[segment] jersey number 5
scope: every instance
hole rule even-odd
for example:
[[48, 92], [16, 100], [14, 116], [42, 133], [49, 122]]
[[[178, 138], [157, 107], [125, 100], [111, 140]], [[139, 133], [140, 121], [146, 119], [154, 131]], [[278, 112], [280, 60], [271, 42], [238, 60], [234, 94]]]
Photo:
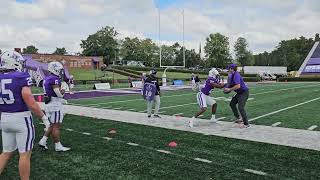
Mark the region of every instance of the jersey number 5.
[[0, 94], [1, 92], [0, 104], [13, 104], [15, 101], [13, 93], [10, 89], [6, 89], [6, 85], [12, 83], [12, 79], [4, 79], [0, 81], [2, 82], [1, 83]]

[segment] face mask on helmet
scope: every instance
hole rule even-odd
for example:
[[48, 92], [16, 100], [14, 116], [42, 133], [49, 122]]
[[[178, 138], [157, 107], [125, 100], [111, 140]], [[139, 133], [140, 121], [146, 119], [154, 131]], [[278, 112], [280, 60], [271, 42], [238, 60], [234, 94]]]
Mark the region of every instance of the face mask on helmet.
[[25, 61], [21, 54], [17, 53], [19, 52], [11, 51], [7, 51], [3, 53], [0, 58], [1, 60], [1, 61], [0, 65], [2, 70], [9, 70], [22, 71], [25, 66]]
[[57, 62], [52, 62], [48, 64], [48, 70], [50, 73], [55, 75], [61, 78], [65, 77], [64, 76], [64, 69], [61, 63]]

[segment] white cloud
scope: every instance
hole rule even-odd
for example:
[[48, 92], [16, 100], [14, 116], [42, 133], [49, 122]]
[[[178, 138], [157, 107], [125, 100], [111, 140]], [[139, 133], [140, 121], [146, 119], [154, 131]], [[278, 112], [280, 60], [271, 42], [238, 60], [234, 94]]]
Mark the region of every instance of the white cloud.
[[[43, 52], [53, 52], [56, 47], [66, 47], [69, 52], [80, 52], [80, 41], [106, 25], [114, 26], [120, 33], [119, 38], [129, 37], [152, 38], [158, 43], [158, 13], [152, 0], [116, 0], [36, 0], [31, 3], [18, 3], [13, 0], [3, 0], [0, 9], [0, 49], [23, 47], [30, 44], [34, 44]], [[302, 36], [311, 37], [320, 29], [320, 12], [320, 1], [312, 0], [301, 2], [297, 0], [285, 0], [281, 1], [273, 0], [266, 1], [246, 0], [239, 1], [229, 0], [205, 0], [199, 1], [191, 0], [180, 4], [172, 5], [165, 9], [161, 10], [161, 34], [162, 42], [169, 45], [177, 41], [182, 45], [182, 16], [181, 11], [184, 7], [185, 15], [185, 41], [186, 47], [198, 50], [200, 41], [204, 48], [206, 37], [211, 33], [219, 32], [229, 37], [231, 50], [234, 43], [239, 36], [247, 38], [250, 48], [255, 53], [272, 50], [280, 40]]]

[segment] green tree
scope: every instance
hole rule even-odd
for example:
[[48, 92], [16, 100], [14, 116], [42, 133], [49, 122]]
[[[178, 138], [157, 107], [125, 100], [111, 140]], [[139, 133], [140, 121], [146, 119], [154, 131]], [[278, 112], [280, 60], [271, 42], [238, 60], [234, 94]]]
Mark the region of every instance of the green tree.
[[246, 39], [242, 37], [239, 37], [236, 42], [234, 46], [235, 58], [236, 58], [235, 60], [242, 66], [248, 65], [252, 65], [253, 63], [253, 59], [252, 54], [248, 49], [248, 44]]
[[115, 59], [115, 55], [118, 48], [118, 43], [116, 39], [117, 34], [119, 33], [112, 27], [106, 26], [99, 30], [95, 33], [91, 35], [88, 36], [86, 40], [81, 40], [81, 44], [80, 45], [82, 49], [83, 49], [82, 54], [86, 56], [103, 56], [105, 62], [103, 63], [108, 63]]
[[38, 50], [34, 45], [30, 45], [25, 48], [23, 48], [23, 53], [26, 54], [38, 54]]
[[65, 48], [64, 47], [60, 48], [57, 47], [54, 53], [52, 54], [63, 55], [67, 54], [67, 52]]
[[207, 65], [211, 67], [218, 67], [222, 68], [224, 67], [230, 62], [231, 58], [230, 59], [229, 44], [228, 37], [225, 36], [219, 33], [214, 33], [216, 34], [210, 34], [209, 37], [206, 38], [206, 44], [204, 48], [205, 52], [205, 56], [207, 59]]

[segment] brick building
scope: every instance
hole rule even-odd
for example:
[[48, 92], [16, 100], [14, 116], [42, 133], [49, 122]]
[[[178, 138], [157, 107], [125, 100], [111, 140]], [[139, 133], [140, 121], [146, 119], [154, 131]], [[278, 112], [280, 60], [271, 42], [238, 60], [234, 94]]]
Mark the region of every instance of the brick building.
[[101, 65], [103, 65], [103, 58], [101, 57], [94, 57], [84, 56], [66, 55], [62, 55], [44, 54], [30, 54], [29, 56], [33, 57], [31, 58], [33, 59], [41, 62], [48, 63], [54, 61], [58, 61], [62, 63], [70, 69], [72, 68], [91, 69], [93, 68], [93, 61], [100, 70]]

